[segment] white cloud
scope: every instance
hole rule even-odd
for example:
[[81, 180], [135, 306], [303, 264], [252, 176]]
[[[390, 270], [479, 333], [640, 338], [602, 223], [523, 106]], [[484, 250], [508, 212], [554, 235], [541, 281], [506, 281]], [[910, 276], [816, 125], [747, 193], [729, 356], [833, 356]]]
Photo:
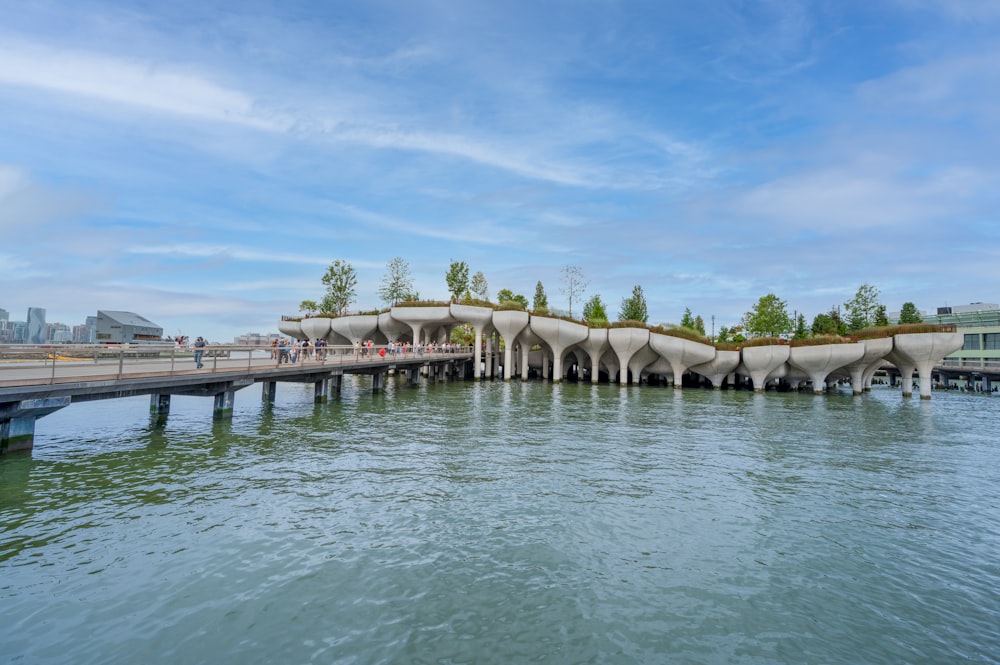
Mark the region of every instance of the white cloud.
[[199, 244], [173, 244], [175, 245], [141, 246], [128, 247], [124, 251], [132, 254], [149, 255], [158, 255], [189, 258], [218, 258], [248, 261], [313, 265], [326, 265], [330, 264], [330, 259], [300, 254], [278, 253], [260, 249], [255, 249], [225, 245]]

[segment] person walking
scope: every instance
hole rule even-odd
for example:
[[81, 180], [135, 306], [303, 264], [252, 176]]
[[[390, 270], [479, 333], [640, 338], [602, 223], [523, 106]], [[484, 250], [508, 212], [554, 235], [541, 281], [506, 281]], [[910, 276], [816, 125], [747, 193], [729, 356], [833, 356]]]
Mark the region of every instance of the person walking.
[[203, 337], [199, 336], [193, 345], [195, 349], [194, 356], [194, 360], [196, 364], [196, 369], [201, 369], [203, 366], [202, 359], [206, 343]]

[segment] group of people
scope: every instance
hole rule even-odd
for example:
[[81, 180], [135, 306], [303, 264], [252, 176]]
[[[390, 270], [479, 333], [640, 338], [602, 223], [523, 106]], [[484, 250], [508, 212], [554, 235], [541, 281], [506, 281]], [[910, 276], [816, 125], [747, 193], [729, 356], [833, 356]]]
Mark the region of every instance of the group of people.
[[308, 340], [296, 340], [290, 344], [285, 338], [272, 341], [271, 347], [271, 358], [277, 360], [278, 364], [287, 363], [296, 363], [300, 360], [305, 361], [314, 357], [318, 361], [325, 361], [327, 354], [327, 341], [323, 338], [316, 338], [312, 343]]

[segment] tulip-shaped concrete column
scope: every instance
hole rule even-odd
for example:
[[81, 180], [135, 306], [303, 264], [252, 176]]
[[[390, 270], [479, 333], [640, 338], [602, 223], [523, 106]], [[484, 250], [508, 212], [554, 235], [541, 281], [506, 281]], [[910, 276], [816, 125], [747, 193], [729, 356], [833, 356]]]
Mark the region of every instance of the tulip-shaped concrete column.
[[304, 339], [310, 339], [325, 338], [330, 331], [331, 321], [330, 317], [312, 317], [303, 319], [300, 323], [300, 328]]
[[300, 321], [282, 320], [278, 324], [279, 332], [290, 337], [297, 339], [304, 339]]
[[[517, 338], [517, 342], [520, 348], [520, 359], [519, 366], [521, 379], [527, 381], [529, 373], [529, 355], [531, 347], [535, 345], [542, 344], [543, 340], [533, 333], [530, 325], [523, 329]], [[543, 347], [542, 352], [543, 362], [547, 364], [547, 352]]]
[[755, 392], [763, 392], [769, 376], [781, 367], [789, 358], [790, 350], [787, 345], [772, 345], [749, 347], [743, 348], [741, 352], [742, 364], [746, 371], [752, 380]]
[[482, 348], [483, 333], [492, 324], [493, 308], [454, 304], [450, 307], [451, 316], [455, 319], [472, 325], [475, 333], [474, 350], [474, 376], [477, 381], [481, 379], [480, 369], [482, 358]]
[[717, 350], [713, 359], [707, 362], [696, 365], [692, 365], [690, 369], [708, 379], [712, 383], [714, 390], [721, 390], [723, 383], [730, 374], [736, 369], [740, 362], [740, 355], [739, 351], [727, 351]]
[[849, 374], [854, 395], [861, 395], [865, 388], [866, 373], [869, 368], [874, 368], [872, 371], [882, 364], [886, 356], [892, 349], [892, 337], [863, 340], [865, 351], [860, 359], [843, 367]]
[[373, 337], [378, 327], [379, 315], [356, 315], [341, 317], [331, 320], [330, 331], [347, 339], [351, 344], [355, 344]]
[[529, 324], [529, 316], [527, 312], [513, 310], [495, 311], [492, 318], [493, 325], [502, 337], [504, 341], [504, 380], [508, 381], [512, 378], [513, 355], [513, 348], [517, 335]]
[[413, 332], [413, 345], [418, 346], [422, 340], [422, 333], [425, 327], [436, 331], [440, 327], [454, 322], [448, 305], [441, 306], [417, 307], [396, 306], [389, 310], [393, 319], [408, 324]]
[[402, 342], [405, 336], [412, 333], [411, 327], [405, 323], [396, 320], [391, 316], [391, 312], [384, 312], [379, 314], [377, 323], [378, 329], [387, 341]]
[[900, 373], [900, 377], [902, 388], [902, 395], [905, 397], [912, 397], [913, 374], [916, 368], [914, 362], [906, 356], [898, 353], [894, 349], [886, 355], [886, 359], [894, 365]]
[[931, 381], [933, 367], [945, 357], [961, 348], [964, 342], [964, 334], [956, 332], [951, 333], [920, 333], [900, 334], [894, 335], [893, 356], [915, 367], [919, 375], [921, 399], [931, 399]]
[[634, 352], [629, 360], [627, 369], [632, 375], [635, 384], [640, 384], [642, 371], [649, 366], [664, 359], [659, 355], [647, 344]]
[[588, 339], [590, 329], [584, 325], [558, 319], [546, 317], [531, 317], [529, 325], [533, 333], [552, 349], [553, 357], [553, 382], [560, 382], [563, 378], [563, 362], [566, 350], [570, 347]]
[[712, 361], [715, 357], [715, 349], [711, 346], [683, 338], [651, 332], [649, 339], [649, 345], [657, 353], [668, 360], [673, 370], [674, 387], [681, 388], [683, 374], [691, 366]]
[[788, 360], [789, 364], [805, 373], [812, 383], [814, 394], [819, 395], [823, 393], [827, 376], [835, 370], [860, 360], [865, 355], [865, 347], [863, 342], [847, 344], [826, 344], [810, 346], [799, 346], [791, 348]]
[[623, 386], [628, 384], [628, 374], [629, 362], [634, 354], [648, 344], [650, 333], [648, 329], [640, 328], [613, 328], [608, 330], [608, 340], [611, 347], [618, 359], [620, 380], [619, 384]]
[[580, 341], [579, 346], [589, 357], [591, 365], [591, 382], [595, 384], [598, 383], [600, 362], [601, 357], [610, 347], [608, 339], [608, 329], [604, 328], [590, 328], [587, 339]]

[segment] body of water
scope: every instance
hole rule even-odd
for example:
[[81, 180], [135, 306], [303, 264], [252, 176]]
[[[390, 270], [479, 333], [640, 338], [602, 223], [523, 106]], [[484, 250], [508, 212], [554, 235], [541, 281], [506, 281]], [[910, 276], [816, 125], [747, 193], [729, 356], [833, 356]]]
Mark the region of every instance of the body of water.
[[347, 378], [340, 397], [314, 406], [311, 385], [279, 384], [276, 404], [263, 406], [257, 387], [239, 392], [232, 423], [211, 422], [211, 399], [175, 397], [166, 423], [150, 423], [147, 397], [74, 405], [38, 421], [33, 454], [0, 456], [0, 653], [12, 663], [783, 663], [1000, 663], [1000, 402], [988, 396], [937, 392], [932, 402], [908, 399], [885, 387], [867, 395], [766, 394], [542, 382], [410, 384], [391, 380], [383, 393], [372, 395], [369, 377]]

